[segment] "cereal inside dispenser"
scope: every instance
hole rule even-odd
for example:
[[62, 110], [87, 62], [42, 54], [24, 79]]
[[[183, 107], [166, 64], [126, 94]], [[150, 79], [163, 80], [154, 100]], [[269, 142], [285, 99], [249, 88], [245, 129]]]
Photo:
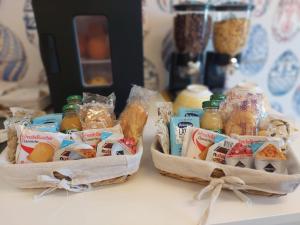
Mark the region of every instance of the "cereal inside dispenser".
[[180, 3], [173, 6], [175, 12], [173, 22], [173, 33], [175, 48], [174, 52], [172, 53], [169, 83], [169, 89], [173, 94], [183, 89], [188, 85], [201, 82], [202, 69], [203, 55], [202, 55], [207, 45], [209, 39], [211, 28], [212, 19], [210, 15], [211, 7], [210, 1], [205, 2], [185, 1], [187, 2]]
[[226, 75], [234, 74], [237, 70], [242, 59], [241, 54], [247, 43], [251, 22], [251, 14], [254, 8], [252, 0], [242, 1], [235, 0], [233, 1], [214, 1], [214, 7], [212, 31], [212, 37], [213, 51], [207, 52], [206, 59], [205, 73], [204, 84], [208, 86], [213, 92], [221, 93], [227, 88], [231, 88], [230, 81], [230, 77]]

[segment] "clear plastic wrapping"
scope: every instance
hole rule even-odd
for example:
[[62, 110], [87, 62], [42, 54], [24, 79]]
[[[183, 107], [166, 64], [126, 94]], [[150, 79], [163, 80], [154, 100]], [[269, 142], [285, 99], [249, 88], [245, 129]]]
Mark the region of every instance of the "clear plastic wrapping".
[[84, 105], [80, 106], [80, 110], [79, 114], [81, 122], [82, 128], [83, 130], [92, 129], [96, 129], [113, 127], [115, 123], [114, 104], [115, 100], [115, 96], [116, 95], [112, 94], [107, 97], [96, 94], [88, 93], [83, 93], [83, 104]]
[[131, 90], [128, 98], [126, 107], [120, 116], [120, 122], [125, 138], [133, 138], [136, 142], [141, 135], [142, 135], [144, 127], [147, 121], [148, 117], [148, 109], [151, 98], [155, 95], [155, 92], [138, 86], [134, 85]]

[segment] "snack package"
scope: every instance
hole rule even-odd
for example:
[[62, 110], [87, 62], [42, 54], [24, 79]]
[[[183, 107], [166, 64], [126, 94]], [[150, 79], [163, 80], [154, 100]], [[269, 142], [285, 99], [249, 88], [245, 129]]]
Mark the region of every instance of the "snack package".
[[170, 127], [170, 132], [171, 150], [171, 154], [174, 155], [181, 156], [182, 154], [182, 147], [184, 138], [187, 131], [188, 127], [194, 127], [199, 128], [199, 118], [195, 117], [173, 117], [171, 118]]
[[276, 144], [268, 142], [267, 142], [259, 148], [255, 155], [255, 168], [259, 170], [263, 170], [267, 172], [276, 173], [285, 173], [287, 172], [286, 163], [287, 159], [286, 156]]
[[157, 129], [157, 132], [156, 136], [159, 143], [161, 147], [162, 152], [166, 154], [170, 154], [170, 148], [169, 131], [168, 127], [162, 119], [158, 121], [156, 125]]
[[60, 126], [62, 119], [62, 114], [60, 113], [56, 113], [58, 114], [49, 114], [37, 117], [33, 119], [32, 120], [32, 124], [35, 125], [41, 125], [54, 124], [56, 127], [56, 131], [58, 132], [60, 128]]
[[169, 125], [171, 117], [173, 116], [173, 106], [172, 102], [157, 102], [156, 104], [158, 116], [158, 121], [161, 121], [167, 125]]
[[228, 135], [232, 134], [245, 135], [257, 135], [258, 131], [258, 127], [260, 118], [260, 111], [258, 107], [256, 99], [251, 99], [249, 96], [249, 99], [243, 101], [235, 104], [232, 113], [231, 111], [231, 115], [228, 119], [225, 124], [225, 134]]
[[30, 119], [21, 119], [13, 117], [11, 117], [4, 121], [4, 125], [7, 132], [7, 158], [9, 162], [14, 163], [16, 162], [16, 154], [18, 142], [18, 138], [17, 129], [19, 126], [24, 126], [30, 124]]
[[137, 143], [134, 139], [130, 138], [123, 138], [122, 135], [118, 134], [109, 134], [111, 135], [106, 135], [107, 137], [106, 139], [102, 138], [104, 139], [98, 144], [97, 149], [97, 157], [100, 156], [104, 156], [123, 155], [128, 155], [135, 154], [137, 150]]
[[46, 124], [31, 124], [27, 126], [29, 128], [33, 130], [45, 132], [51, 132], [55, 133], [58, 132], [57, 127], [58, 129], [57, 124], [53, 123], [50, 123]]
[[87, 144], [73, 141], [73, 142], [56, 151], [54, 157], [54, 161], [55, 161], [76, 160], [90, 158], [95, 158], [96, 156], [96, 149], [91, 146]]
[[83, 93], [83, 105], [80, 106], [80, 110], [79, 114], [81, 122], [82, 128], [83, 130], [92, 129], [96, 129], [113, 127], [115, 122], [114, 108], [115, 96], [116, 95], [112, 94], [107, 97], [96, 94], [87, 93]]
[[54, 154], [59, 148], [65, 136], [64, 134], [60, 133], [43, 132], [37, 131], [24, 127], [18, 131], [18, 137], [19, 143], [17, 148], [16, 163], [28, 163], [49, 162], [53, 161]]
[[226, 100], [221, 103], [219, 108], [225, 125], [225, 133], [228, 135], [235, 133], [241, 135], [257, 135], [260, 124], [267, 116], [266, 110], [270, 108], [267, 98], [263, 93], [263, 92], [257, 85], [250, 83], [241, 83], [228, 91], [226, 94]]
[[227, 154], [232, 147], [237, 144], [238, 141], [234, 139], [227, 137], [227, 138], [210, 146], [207, 151], [207, 155], [205, 160], [210, 161], [217, 162], [215, 163], [225, 164], [225, 159]]
[[127, 101], [127, 105], [124, 110], [121, 114], [119, 120], [120, 118], [120, 122], [124, 135], [125, 138], [132, 138], [136, 141], [138, 141], [138, 138], [142, 135], [144, 127], [146, 123], [148, 118], [148, 114], [147, 110], [150, 100], [155, 94], [155, 92], [149, 90], [141, 87], [137, 86], [134, 85], [131, 90]]
[[16, 118], [20, 118], [25, 119], [23, 118], [32, 119], [41, 116], [45, 115], [46, 113], [43, 111], [39, 110], [27, 109], [20, 107], [10, 107], [10, 110], [12, 114], [12, 117]]
[[204, 113], [203, 109], [191, 108], [179, 108], [178, 112], [178, 116], [183, 117], [197, 117], [201, 118], [202, 117]]
[[208, 157], [207, 156], [209, 149], [213, 144], [221, 142], [229, 138], [229, 137], [218, 133], [207, 130], [200, 128], [189, 127], [185, 136], [184, 139], [182, 152], [182, 156], [190, 157], [191, 158], [204, 160]]
[[253, 154], [251, 148], [248, 146], [239, 142], [240, 143], [237, 143], [227, 152], [226, 157], [226, 164], [238, 167], [247, 168], [253, 168]]
[[71, 135], [73, 140], [80, 141], [85, 143], [95, 148], [95, 150], [98, 144], [101, 140], [101, 137], [102, 133], [106, 132], [117, 133], [122, 134], [122, 129], [120, 125], [119, 124], [111, 128], [96, 129], [82, 130], [84, 131], [74, 132]]
[[263, 145], [267, 142], [270, 142], [275, 144], [280, 148], [284, 148], [284, 141], [281, 139], [276, 137], [258, 136], [243, 136], [234, 134], [230, 137], [237, 139], [239, 142], [240, 143], [250, 148], [253, 154], [255, 154], [258, 150]]

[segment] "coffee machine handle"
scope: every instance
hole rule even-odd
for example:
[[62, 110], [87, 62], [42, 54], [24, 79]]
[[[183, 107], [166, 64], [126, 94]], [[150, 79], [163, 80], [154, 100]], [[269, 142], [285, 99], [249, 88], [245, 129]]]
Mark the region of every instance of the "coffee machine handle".
[[41, 54], [43, 59], [44, 65], [49, 75], [54, 75], [59, 73], [60, 72], [60, 68], [59, 64], [57, 51], [56, 48], [55, 39], [52, 35], [48, 34], [42, 34], [40, 37], [40, 46]]

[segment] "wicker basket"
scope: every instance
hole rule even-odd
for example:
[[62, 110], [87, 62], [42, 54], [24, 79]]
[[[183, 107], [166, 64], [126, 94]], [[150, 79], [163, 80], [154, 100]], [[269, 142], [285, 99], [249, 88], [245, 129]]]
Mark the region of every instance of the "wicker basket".
[[[90, 188], [105, 185], [121, 183], [126, 182], [130, 176], [138, 171], [143, 150], [142, 140], [139, 140], [138, 149], [136, 155], [126, 155], [108, 156], [89, 159], [74, 160], [64, 161], [60, 161], [45, 163], [17, 164], [11, 164], [6, 159], [6, 150], [3, 151], [0, 158], [0, 176], [6, 181], [14, 186], [21, 188], [63, 188], [68, 189], [70, 186], [70, 191], [72, 191], [72, 187], [75, 187], [74, 191], [76, 191], [76, 186], [79, 187], [87, 186]], [[61, 186], [61, 181], [65, 181], [64, 185], [67, 183], [67, 187]]]
[[[279, 174], [273, 174], [258, 170], [241, 168], [201, 160], [197, 160], [184, 157], [168, 155], [163, 153], [157, 139], [152, 145], [151, 149], [153, 161], [155, 166], [162, 175], [174, 178], [183, 181], [196, 183], [208, 186], [212, 179], [221, 179], [227, 176], [231, 176], [238, 177], [246, 183], [239, 191], [246, 193], [265, 196], [282, 196], [294, 191], [300, 183], [300, 165], [291, 148], [289, 147], [290, 160], [289, 165], [291, 174], [287, 175]], [[226, 189], [226, 184], [224, 188]]]

